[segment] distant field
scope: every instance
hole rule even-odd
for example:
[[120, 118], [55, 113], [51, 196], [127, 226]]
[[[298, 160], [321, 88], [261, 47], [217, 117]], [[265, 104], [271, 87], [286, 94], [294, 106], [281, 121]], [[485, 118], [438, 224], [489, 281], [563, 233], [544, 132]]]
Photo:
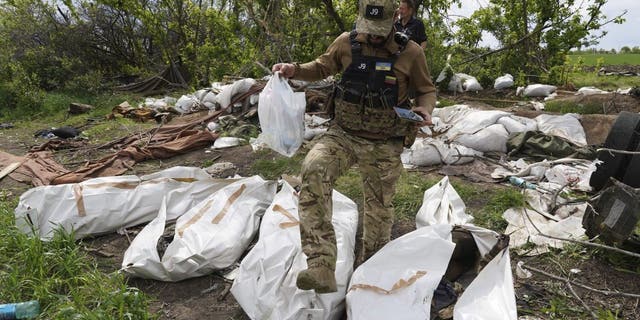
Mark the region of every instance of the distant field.
[[640, 65], [640, 54], [629, 53], [621, 54], [603, 54], [599, 53], [593, 54], [586, 54], [570, 54], [569, 57], [572, 62], [576, 62], [579, 57], [582, 57], [585, 66], [595, 66], [599, 58], [605, 59], [602, 65]]

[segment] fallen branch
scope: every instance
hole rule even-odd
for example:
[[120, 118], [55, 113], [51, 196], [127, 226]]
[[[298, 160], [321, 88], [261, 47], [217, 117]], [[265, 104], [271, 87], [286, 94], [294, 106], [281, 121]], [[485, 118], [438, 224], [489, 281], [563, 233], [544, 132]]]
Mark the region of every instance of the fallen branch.
[[533, 267], [524, 264], [520, 266], [538, 274], [540, 274], [550, 278], [568, 283], [590, 291], [602, 294], [606, 296], [621, 296], [635, 298], [640, 298], [640, 294], [626, 293], [625, 292], [613, 291], [597, 289], [575, 281], [555, 275]]
[[459, 98], [462, 100], [483, 101], [492, 102], [513, 103], [520, 103], [525, 102], [527, 101], [517, 100], [498, 99], [482, 98], [468, 96], [464, 96]]
[[599, 319], [598, 317], [591, 309], [580, 297], [575, 291], [572, 286], [570, 281], [567, 278], [565, 282], [565, 283], [568, 288], [573, 295], [583, 306], [592, 316], [595, 320]]

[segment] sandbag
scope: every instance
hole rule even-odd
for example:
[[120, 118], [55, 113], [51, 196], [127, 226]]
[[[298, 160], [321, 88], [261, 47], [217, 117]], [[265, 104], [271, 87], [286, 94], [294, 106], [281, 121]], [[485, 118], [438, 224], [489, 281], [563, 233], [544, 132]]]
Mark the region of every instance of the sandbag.
[[197, 98], [193, 95], [184, 95], [179, 98], [175, 104], [174, 109], [181, 113], [189, 113], [194, 111], [198, 107], [200, 103]]
[[477, 151], [458, 144], [452, 143], [448, 144], [443, 141], [430, 138], [418, 138], [409, 149], [405, 149], [401, 155], [401, 160], [404, 165], [409, 166], [429, 166], [443, 164], [462, 164], [474, 161], [476, 155], [482, 155], [482, 152]]
[[525, 87], [523, 91], [523, 96], [528, 97], [546, 97], [555, 92], [557, 88], [556, 86], [541, 84], [533, 84]]
[[231, 84], [226, 85], [219, 87], [220, 93], [213, 97], [209, 97], [208, 99], [215, 98], [215, 103], [221, 108], [226, 109], [228, 113], [232, 112], [232, 108], [229, 109], [232, 98], [236, 95], [240, 94], [245, 93], [255, 84], [256, 84], [256, 80], [252, 78], [247, 78], [238, 80]]
[[495, 79], [494, 84], [494, 89], [500, 90], [502, 89], [506, 89], [512, 87], [514, 84], [514, 80], [512, 75], [510, 74], [506, 74], [502, 76]]
[[568, 140], [580, 146], [586, 146], [587, 144], [585, 132], [579, 120], [580, 116], [577, 114], [570, 113], [562, 115], [556, 115], [542, 114], [535, 118], [538, 125], [538, 129], [544, 133], [560, 137]]
[[462, 82], [462, 89], [467, 92], [470, 91], [479, 91], [484, 89], [476, 78], [470, 75], [462, 73], [457, 73], [456, 76], [460, 78]]
[[498, 124], [502, 124], [510, 135], [514, 133], [526, 132], [527, 131], [533, 131], [537, 130], [537, 122], [534, 120], [529, 118], [512, 115], [500, 118], [497, 122]]
[[464, 134], [456, 137], [454, 141], [469, 148], [483, 152], [498, 152], [507, 153], [507, 142], [510, 136], [502, 124], [494, 124], [473, 134]]
[[461, 134], [473, 134], [494, 124], [500, 119], [500, 118], [511, 115], [507, 112], [496, 110], [474, 110], [474, 111], [467, 113], [463, 118], [453, 119], [454, 123], [447, 133], [447, 135], [450, 139], [455, 140], [455, 136]]
[[332, 198], [333, 204], [332, 224], [336, 233], [337, 251], [336, 276], [338, 292], [318, 295], [312, 290], [301, 290], [296, 287], [296, 277], [299, 272], [307, 268], [306, 257], [301, 249], [298, 208], [298, 199], [295, 191], [286, 181], [263, 217], [260, 227], [259, 240], [242, 261], [237, 275], [230, 291], [248, 316], [252, 319], [271, 319], [276, 320], [299, 319], [342, 319], [345, 306], [344, 301], [347, 285], [353, 269], [355, 239], [358, 213], [356, 204], [345, 196], [334, 190]]
[[590, 95], [603, 94], [608, 94], [612, 93], [610, 92], [596, 88], [596, 87], [589, 86], [587, 87], [582, 87], [574, 94], [577, 95], [581, 95], [586, 96]]

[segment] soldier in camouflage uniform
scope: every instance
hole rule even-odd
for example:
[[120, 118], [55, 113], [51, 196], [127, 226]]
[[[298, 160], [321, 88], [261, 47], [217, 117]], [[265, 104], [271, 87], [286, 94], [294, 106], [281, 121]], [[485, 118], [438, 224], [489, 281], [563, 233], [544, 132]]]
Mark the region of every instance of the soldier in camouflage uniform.
[[[307, 257], [308, 268], [297, 275], [297, 287], [304, 290], [314, 289], [317, 293], [336, 292], [335, 270], [337, 251], [335, 233], [331, 222], [332, 212], [332, 192], [335, 181], [351, 167], [357, 164], [362, 178], [364, 197], [364, 215], [362, 223], [362, 251], [355, 261], [363, 262], [389, 241], [394, 217], [392, 203], [396, 183], [403, 169], [400, 157], [406, 137], [414, 135], [419, 126], [430, 124], [430, 114], [436, 103], [436, 90], [431, 81], [423, 49], [414, 42], [394, 37], [393, 18], [397, 0], [360, 0], [355, 31], [344, 33], [334, 40], [325, 53], [312, 62], [302, 64], [280, 63], [273, 66], [272, 70], [284, 77], [310, 81], [316, 81], [338, 73], [343, 73], [334, 93], [335, 114], [332, 124], [327, 133], [319, 138], [304, 160], [301, 171], [302, 183], [299, 202], [302, 248]], [[417, 93], [416, 106], [411, 109], [424, 119], [420, 122], [411, 122], [398, 117], [393, 107], [410, 109], [408, 93], [409, 87]]]

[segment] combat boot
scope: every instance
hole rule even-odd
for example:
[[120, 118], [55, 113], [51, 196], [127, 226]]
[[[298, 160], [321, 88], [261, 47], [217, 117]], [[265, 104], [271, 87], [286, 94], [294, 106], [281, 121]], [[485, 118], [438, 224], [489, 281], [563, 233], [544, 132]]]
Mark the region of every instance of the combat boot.
[[323, 266], [318, 267], [310, 267], [307, 269], [300, 272], [297, 276], [296, 284], [299, 289], [304, 290], [315, 290], [316, 293], [320, 294], [336, 292], [337, 291], [337, 287], [334, 270]]

